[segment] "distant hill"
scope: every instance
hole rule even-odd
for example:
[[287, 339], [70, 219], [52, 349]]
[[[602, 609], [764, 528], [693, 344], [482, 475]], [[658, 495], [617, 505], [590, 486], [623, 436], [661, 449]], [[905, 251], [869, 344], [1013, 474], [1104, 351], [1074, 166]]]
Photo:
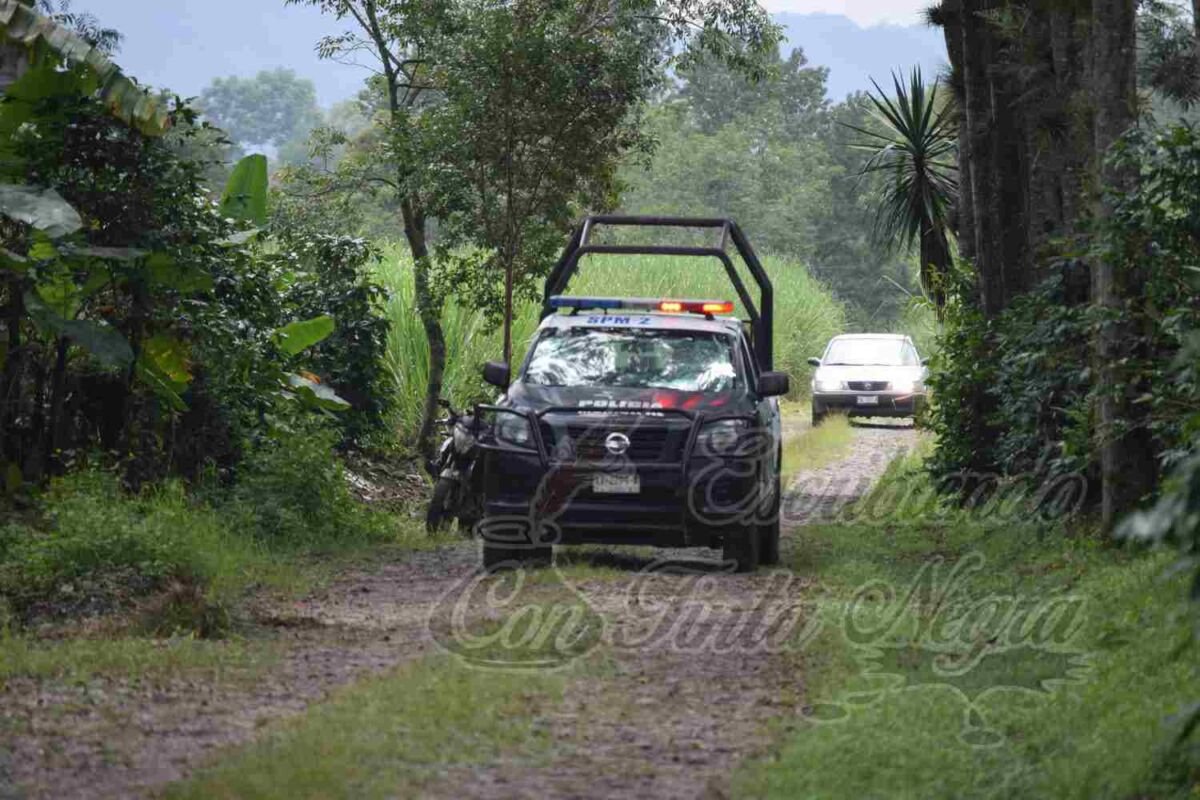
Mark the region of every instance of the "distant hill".
[[[213, 78], [233, 75], [252, 76], [260, 70], [286, 66], [315, 82], [320, 102], [326, 106], [354, 95], [369, 72], [357, 67], [319, 60], [314, 49], [318, 39], [348, 27], [308, 6], [286, 6], [278, 0], [74, 0], [74, 10], [94, 12], [103, 24], [113, 26], [127, 35], [116, 60], [143, 83], [170, 88], [185, 96], [198, 94]], [[921, 26], [883, 25], [863, 28], [841, 15], [781, 13], [774, 17], [786, 27], [790, 46], [802, 46], [811, 63], [830, 67], [829, 94], [836, 101], [853, 91], [868, 89], [870, 76], [882, 83], [893, 69], [918, 65], [935, 73], [946, 58], [941, 32]]]
[[919, 65], [927, 76], [938, 76], [947, 63], [943, 34], [939, 29], [923, 26], [880, 25], [863, 28], [845, 16], [828, 14], [804, 14], [782, 13], [773, 16], [784, 27], [787, 40], [786, 52], [797, 46], [801, 47], [811, 64], [829, 67], [828, 92], [831, 99], [839, 101], [851, 92], [869, 90], [871, 77], [884, 86], [893, 70], [907, 70]]

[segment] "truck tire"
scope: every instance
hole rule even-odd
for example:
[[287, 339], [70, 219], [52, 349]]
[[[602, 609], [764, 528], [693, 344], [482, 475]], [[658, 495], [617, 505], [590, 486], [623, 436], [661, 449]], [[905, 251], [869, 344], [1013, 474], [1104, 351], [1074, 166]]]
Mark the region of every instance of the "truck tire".
[[736, 573], [752, 573], [758, 568], [760, 561], [761, 536], [758, 527], [751, 525], [732, 532], [724, 538], [723, 557], [726, 563], [732, 562]]
[[759, 526], [760, 544], [760, 564], [768, 566], [777, 565], [780, 561], [780, 539], [781, 529], [780, 518], [782, 507], [781, 479], [778, 474], [775, 479], [775, 497], [774, 512], [770, 521]]
[[819, 410], [815, 405], [812, 408], [812, 427], [819, 427], [824, 421], [827, 415], [827, 412]]
[[760, 564], [766, 566], [774, 566], [780, 564], [780, 524], [777, 518], [774, 522], [768, 523], [759, 527], [760, 547]]

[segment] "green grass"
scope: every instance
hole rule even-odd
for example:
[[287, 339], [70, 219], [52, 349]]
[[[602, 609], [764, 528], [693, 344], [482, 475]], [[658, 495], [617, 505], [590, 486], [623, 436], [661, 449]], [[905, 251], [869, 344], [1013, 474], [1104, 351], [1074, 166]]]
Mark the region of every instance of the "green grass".
[[19, 677], [57, 680], [72, 683], [86, 683], [98, 677], [127, 677], [142, 680], [168, 675], [186, 674], [193, 677], [239, 675], [248, 679], [258, 675], [275, 660], [276, 652], [263, 644], [238, 640], [210, 641], [184, 637], [161, 639], [122, 636], [115, 638], [80, 638], [51, 641], [41, 641], [25, 636], [4, 633], [0, 638], [0, 689], [10, 679]]
[[[1200, 777], [1200, 755], [1194, 742], [1177, 751], [1170, 747], [1179, 725], [1171, 718], [1200, 698], [1200, 674], [1193, 651], [1178, 653], [1196, 613], [1185, 608], [1184, 577], [1164, 578], [1169, 558], [1114, 549], [1080, 523], [1053, 525], [1018, 516], [1001, 519], [944, 509], [902, 512], [880, 524], [842, 524], [801, 529], [792, 568], [819, 577], [825, 591], [816, 608], [825, 623], [822, 633], [805, 651], [806, 694], [812, 713], [770, 758], [742, 766], [735, 783], [736, 795], [762, 797], [933, 797], [1110, 798], [1184, 796]], [[888, 637], [858, 640], [846, 635], [846, 613], [860, 586], [881, 581], [902, 597], [929, 558], [944, 558], [938, 581], [963, 557], [983, 558], [981, 571], [965, 574], [960, 603], [1019, 596], [1035, 601], [1071, 596], [1082, 599], [1081, 628], [1065, 645], [1010, 650], [952, 678], [932, 670], [930, 645], [914, 646], [919, 625], [938, 618], [930, 598], [903, 616]], [[900, 484], [923, 486], [911, 462], [896, 465], [871, 499], [881, 504]], [[956, 656], [1002, 634], [1002, 625], [982, 625], [966, 643], [950, 642], [943, 650]], [[861, 624], [876, 622], [894, 608], [875, 596], [854, 606]], [[1066, 684], [1041, 683], [1047, 677], [1067, 677]]]
[[341, 691], [331, 699], [278, 726], [249, 748], [219, 757], [214, 766], [166, 792], [168, 798], [373, 798], [417, 796], [423, 786], [450, 768], [491, 762], [504, 757], [536, 760], [554, 745], [536, 721], [539, 713], [560, 701], [565, 679], [561, 675], [471, 669], [448, 657], [431, 657]]
[[[796, 397], [805, 392], [811, 373], [806, 358], [820, 354], [829, 338], [845, 329], [845, 308], [799, 263], [769, 257], [762, 260], [775, 286], [775, 368], [790, 372]], [[568, 293], [636, 297], [687, 297], [737, 299], [718, 262], [693, 259], [596, 257], [585, 259]], [[411, 265], [405, 249], [399, 245], [388, 250], [377, 266], [376, 277], [391, 293], [385, 309], [391, 322], [385, 368], [397, 389], [396, 426], [403, 434], [414, 430], [419, 420], [428, 372], [427, 340], [414, 308]], [[445, 305], [443, 323], [447, 347], [446, 395], [458, 405], [494, 396], [494, 390], [486, 389], [478, 375], [483, 362], [501, 358], [501, 332], [487, 327], [483, 315], [469, 310], [452, 299]], [[527, 302], [518, 305], [514, 328], [514, 360], [519, 363], [538, 324], [539, 305]], [[745, 316], [739, 304], [738, 315]]]
[[808, 414], [808, 405], [790, 405], [785, 407], [785, 439], [783, 449], [783, 484], [785, 488], [793, 477], [800, 472], [814, 469], [833, 462], [844, 456], [853, 440], [853, 430], [847, 417], [840, 415], [831, 415], [817, 428], [805, 427], [803, 420]]

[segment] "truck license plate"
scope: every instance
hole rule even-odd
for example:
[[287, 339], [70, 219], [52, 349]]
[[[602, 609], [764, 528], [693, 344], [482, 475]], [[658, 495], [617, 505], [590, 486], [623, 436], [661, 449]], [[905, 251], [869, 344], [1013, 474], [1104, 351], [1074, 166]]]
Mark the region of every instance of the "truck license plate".
[[864, 406], [875, 406], [879, 405], [879, 396], [863, 395], [857, 396], [857, 405]]
[[593, 491], [598, 494], [640, 494], [640, 477], [635, 473], [627, 473], [613, 474], [601, 473], [593, 476]]

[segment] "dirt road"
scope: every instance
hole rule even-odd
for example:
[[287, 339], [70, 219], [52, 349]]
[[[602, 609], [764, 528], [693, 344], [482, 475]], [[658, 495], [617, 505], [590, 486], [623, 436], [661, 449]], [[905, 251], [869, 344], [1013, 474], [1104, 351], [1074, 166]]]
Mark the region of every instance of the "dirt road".
[[[804, 703], [803, 663], [795, 649], [770, 645], [805, 628], [804, 601], [811, 581], [770, 569], [748, 576], [722, 574], [711, 551], [674, 551], [666, 555], [685, 568], [645, 575], [659, 553], [594, 551], [574, 561], [618, 568], [614, 576], [574, 578], [569, 567], [561, 575], [606, 622], [607, 669], [572, 677], [563, 703], [540, 720], [555, 745], [550, 761], [536, 765], [504, 763], [445, 771], [423, 789], [425, 796], [462, 798], [647, 796], [672, 797], [724, 796], [731, 769], [771, 744], [772, 726], [798, 714]], [[13, 679], [0, 695], [0, 737], [9, 741], [9, 753], [0, 750], [0, 797], [110, 797], [148, 794], [211, 760], [219, 749], [253, 740], [264, 727], [322, 700], [334, 689], [438, 649], [429, 631], [431, 613], [450, 587], [476, 569], [477, 545], [465, 543], [342, 576], [326, 590], [293, 606], [265, 610], [259, 623], [282, 655], [265, 673], [252, 680], [91, 681], [83, 686]], [[827, 467], [797, 476], [788, 499], [788, 522], [794, 530], [861, 494], [895, 456], [915, 443], [911, 428], [856, 426], [848, 455]], [[793, 545], [785, 529], [784, 564]]]

